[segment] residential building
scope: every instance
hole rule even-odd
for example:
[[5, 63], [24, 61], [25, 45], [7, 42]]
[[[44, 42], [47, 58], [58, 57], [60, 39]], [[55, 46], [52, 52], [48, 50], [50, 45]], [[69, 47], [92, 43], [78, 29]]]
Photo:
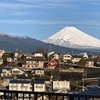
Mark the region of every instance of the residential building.
[[72, 59], [72, 55], [68, 53], [67, 53], [63, 55], [63, 62], [67, 62], [67, 61]]
[[26, 59], [26, 65], [22, 65], [23, 68], [33, 69], [34, 68], [44, 68], [44, 65], [45, 57], [34, 57]]
[[17, 50], [18, 51], [14, 52], [14, 59], [15, 61], [19, 59], [20, 57], [21, 59], [22, 53], [21, 52]]
[[59, 54], [54, 54], [53, 57], [53, 59], [55, 59], [59, 60], [60, 57]]
[[17, 75], [13, 78], [19, 80], [23, 80], [30, 81], [30, 79], [27, 74], [20, 74], [22, 75]]
[[1, 77], [7, 76], [11, 76], [12, 74], [11, 73], [11, 69], [13, 69], [9, 67], [6, 67], [2, 68], [0, 75], [1, 73]]
[[34, 85], [34, 92], [45, 92], [46, 88], [45, 90], [45, 82], [40, 80], [38, 81], [35, 80]]
[[88, 59], [88, 54], [86, 53], [80, 53], [76, 55], [81, 56], [87, 59]]
[[0, 58], [0, 65], [4, 64], [3, 63], [3, 58]]
[[58, 66], [59, 66], [59, 60], [52, 59], [52, 60], [48, 62], [47, 66], [49, 69], [53, 69]]
[[35, 57], [43, 57], [43, 53], [39, 52], [36, 52], [32, 55]]
[[74, 57], [73, 55], [72, 61], [73, 63], [77, 63], [81, 60], [82, 56], [79, 56], [75, 55]]
[[2, 58], [2, 57], [5, 52], [5, 50], [0, 50], [0, 58]]
[[88, 59], [86, 62], [86, 67], [94, 67], [94, 61], [92, 59]]
[[62, 89], [70, 90], [70, 82], [65, 80], [66, 81], [53, 81], [53, 90], [57, 90]]
[[[32, 91], [32, 86], [30, 82], [30, 81], [25, 80], [21, 80], [13, 79], [15, 80], [10, 80], [9, 86], [9, 90], [13, 90], [24, 91]], [[24, 95], [22, 94], [17, 95], [20, 97], [24, 97], [22, 96]], [[26, 97], [30, 95], [25, 95], [24, 96], [27, 96]]]
[[6, 65], [8, 65], [13, 62], [14, 58], [14, 54], [12, 53], [4, 53], [2, 57], [3, 57], [3, 63]]
[[10, 80], [13, 80], [14, 78], [14, 76], [4, 76], [3, 79], [3, 84], [2, 84], [4, 87], [9, 86]]
[[17, 68], [13, 68], [11, 71], [12, 75], [17, 75], [24, 74], [24, 71], [21, 71], [21, 70]]
[[43, 69], [37, 68], [39, 69], [32, 69], [31, 72], [32, 74], [40, 76], [44, 76], [44, 69]]

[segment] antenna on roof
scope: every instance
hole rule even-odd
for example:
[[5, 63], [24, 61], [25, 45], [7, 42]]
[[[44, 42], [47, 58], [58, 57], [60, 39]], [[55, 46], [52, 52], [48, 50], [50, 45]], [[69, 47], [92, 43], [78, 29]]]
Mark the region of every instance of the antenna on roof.
[[74, 55], [74, 52], [72, 48], [72, 55]]
[[51, 45], [49, 45], [49, 50], [51, 53]]
[[18, 50], [18, 48], [16, 48], [16, 53]]

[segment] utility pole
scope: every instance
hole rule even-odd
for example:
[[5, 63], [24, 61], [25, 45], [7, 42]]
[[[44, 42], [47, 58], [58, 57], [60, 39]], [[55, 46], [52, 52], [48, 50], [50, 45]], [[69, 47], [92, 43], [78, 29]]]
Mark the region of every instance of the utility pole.
[[85, 74], [83, 72], [83, 80], [82, 78], [83, 82], [82, 91], [84, 91], [84, 78]]
[[51, 84], [51, 93], [53, 90], [53, 76], [51, 72], [50, 82]]

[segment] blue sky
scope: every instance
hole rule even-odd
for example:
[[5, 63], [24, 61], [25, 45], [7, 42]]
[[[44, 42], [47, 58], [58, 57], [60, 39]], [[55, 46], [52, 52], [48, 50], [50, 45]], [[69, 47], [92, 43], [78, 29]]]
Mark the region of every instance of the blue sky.
[[0, 32], [12, 35], [23, 36], [28, 36], [32, 38], [34, 38], [38, 40], [42, 40], [45, 39], [54, 34], [63, 28], [69, 26], [75, 27], [84, 32], [96, 38], [100, 39], [100, 0], [0, 0]]

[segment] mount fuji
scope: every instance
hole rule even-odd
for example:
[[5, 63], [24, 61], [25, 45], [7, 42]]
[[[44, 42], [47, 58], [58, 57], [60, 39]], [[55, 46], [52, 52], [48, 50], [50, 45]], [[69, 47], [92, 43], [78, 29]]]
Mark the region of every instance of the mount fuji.
[[94, 48], [92, 49], [97, 48], [99, 48], [100, 50], [100, 40], [97, 39], [81, 31], [74, 27], [66, 27], [64, 28], [50, 37], [42, 41], [46, 43], [51, 43], [57, 45], [65, 47], [76, 48], [83, 49], [81, 48], [85, 49], [89, 49], [87, 48], [91, 49]]

